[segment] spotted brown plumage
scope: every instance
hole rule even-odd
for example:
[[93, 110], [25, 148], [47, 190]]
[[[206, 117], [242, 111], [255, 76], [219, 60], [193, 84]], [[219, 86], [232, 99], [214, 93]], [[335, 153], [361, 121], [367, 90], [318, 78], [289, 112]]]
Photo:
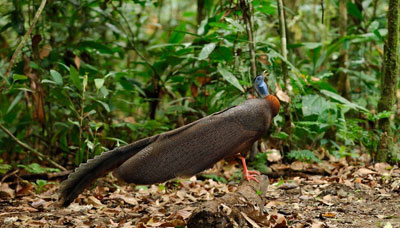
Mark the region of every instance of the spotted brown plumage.
[[61, 184], [60, 189], [59, 201], [62, 206], [67, 206], [91, 183], [99, 177], [113, 170], [115, 176], [129, 183], [144, 184], [151, 184], [163, 182], [176, 177], [191, 176], [208, 168], [223, 158], [236, 155], [243, 152], [247, 152], [253, 143], [257, 140], [268, 130], [273, 117], [279, 112], [279, 102], [276, 97], [269, 95], [264, 98], [247, 100], [241, 104], [213, 114], [174, 130], [140, 140], [133, 143], [101, 154], [81, 165]]

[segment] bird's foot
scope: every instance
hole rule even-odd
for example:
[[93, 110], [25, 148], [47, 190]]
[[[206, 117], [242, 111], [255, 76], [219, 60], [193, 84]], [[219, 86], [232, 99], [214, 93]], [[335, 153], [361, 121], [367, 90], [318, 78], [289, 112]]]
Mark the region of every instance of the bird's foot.
[[249, 171], [247, 168], [246, 161], [245, 163], [245, 158], [243, 156], [239, 156], [240, 160], [241, 159], [243, 167], [243, 173], [245, 178], [249, 183], [251, 179], [252, 180], [253, 180], [257, 182], [258, 184], [259, 182], [256, 178], [257, 175], [260, 175], [260, 172], [253, 170], [254, 171]]
[[256, 176], [260, 175], [260, 172], [253, 170], [254, 171], [250, 171], [247, 170], [243, 172], [245, 178], [249, 183], [251, 179], [252, 180], [253, 180], [257, 182], [258, 184], [259, 182], [256, 178]]

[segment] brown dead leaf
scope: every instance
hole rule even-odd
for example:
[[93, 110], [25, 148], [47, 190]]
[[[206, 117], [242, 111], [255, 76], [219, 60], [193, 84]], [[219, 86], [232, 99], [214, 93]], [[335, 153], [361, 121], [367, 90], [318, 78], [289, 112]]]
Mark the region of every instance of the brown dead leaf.
[[16, 224], [14, 223], [18, 221], [18, 217], [16, 216], [14, 217], [9, 217], [5, 218], [3, 222], [4, 222], [4, 224], [10, 227], [12, 227], [12, 226]]
[[198, 96], [198, 90], [199, 92], [197, 85], [194, 83], [192, 83], [191, 86], [191, 93], [194, 98], [197, 98]]
[[282, 214], [276, 213], [277, 214], [272, 214], [268, 216], [269, 218], [270, 224], [271, 222], [272, 227], [277, 228], [282, 228], [287, 227], [287, 223], [286, 219]]
[[14, 190], [10, 188], [8, 184], [6, 183], [1, 183], [0, 188], [0, 198], [14, 198], [15, 194]]
[[277, 163], [278, 164], [273, 164], [269, 166], [272, 170], [278, 172], [278, 171], [282, 171], [287, 169], [291, 166], [285, 164], [281, 164]]
[[369, 169], [365, 168], [361, 168], [357, 170], [354, 174], [356, 176], [365, 176], [369, 174], [373, 174], [377, 173]]
[[296, 161], [294, 162], [290, 165], [290, 167], [291, 169], [295, 171], [301, 171], [305, 169], [306, 165], [304, 162]]
[[273, 149], [269, 150], [266, 151], [267, 155], [267, 158], [269, 162], [277, 162], [281, 160], [282, 158], [282, 156], [279, 150]]
[[323, 228], [328, 227], [325, 223], [318, 221], [313, 221], [312, 226], [311, 224], [311, 228]]
[[387, 163], [376, 163], [374, 166], [375, 172], [376, 170], [379, 174], [383, 175], [387, 175], [391, 172], [390, 171], [393, 167]]
[[291, 101], [290, 97], [286, 93], [281, 90], [278, 90], [276, 93], [277, 96], [279, 100], [284, 101], [282, 102], [290, 103]]
[[147, 225], [151, 226], [152, 227], [158, 227], [162, 225], [163, 223], [164, 222], [154, 221], [154, 219], [155, 218], [151, 217], [146, 224]]
[[34, 201], [31, 203], [31, 205], [32, 207], [37, 208], [45, 204], [46, 202], [46, 201], [42, 199], [38, 199]]
[[336, 216], [337, 215], [333, 212], [326, 212], [328, 213], [324, 213], [320, 214], [320, 217], [323, 218], [335, 218]]
[[286, 203], [281, 201], [271, 200], [273, 201], [269, 201], [265, 207], [268, 208], [277, 208], [275, 207], [286, 205]]
[[82, 205], [82, 206], [77, 203], [73, 203], [69, 205], [67, 209], [70, 210], [77, 212], [84, 213], [82, 212], [86, 212], [92, 208], [93, 208], [93, 205]]
[[33, 191], [34, 186], [29, 182], [22, 182], [18, 184], [16, 188], [16, 195], [23, 195], [28, 194], [32, 189]]
[[290, 183], [284, 183], [282, 184], [277, 188], [282, 189], [288, 190], [290, 189], [294, 189], [299, 187], [296, 183], [292, 182], [288, 182]]
[[39, 58], [42, 59], [47, 58], [45, 57], [49, 56], [50, 53], [52, 49], [51, 45], [47, 44], [45, 44], [40, 50], [39, 54]]
[[138, 205], [138, 200], [137, 202], [136, 198], [124, 195], [123, 195], [116, 193], [112, 193], [109, 197], [109, 198], [114, 199], [120, 199], [124, 201], [124, 202], [134, 206]]
[[263, 54], [265, 55], [259, 55], [258, 60], [259, 62], [263, 64], [268, 65], [270, 64], [268, 60], [267, 55]]
[[240, 212], [247, 222], [251, 224], [252, 226], [252, 227], [256, 228], [260, 228], [260, 227], [257, 223], [244, 213], [242, 212]]
[[335, 168], [335, 166], [333, 166], [330, 162], [323, 160], [325, 161], [323, 161], [318, 164], [320, 168], [321, 168], [326, 172], [330, 174], [332, 174], [332, 172]]
[[204, 85], [211, 81], [212, 78], [210, 77], [197, 77], [196, 80], [202, 85]]
[[331, 194], [327, 194], [329, 195], [325, 195], [323, 198], [324, 201], [328, 202], [332, 202], [333, 198]]
[[101, 201], [97, 199], [97, 198], [93, 196], [89, 196], [88, 199], [88, 204], [90, 204], [94, 206], [96, 208], [101, 208], [105, 206], [101, 203]]
[[180, 210], [179, 209], [176, 213], [176, 215], [182, 217], [184, 219], [185, 219], [189, 218], [192, 213], [191, 211], [188, 211], [184, 209]]
[[77, 69], [79, 70], [80, 66], [80, 60], [79, 56], [75, 56], [74, 58], [74, 62]]

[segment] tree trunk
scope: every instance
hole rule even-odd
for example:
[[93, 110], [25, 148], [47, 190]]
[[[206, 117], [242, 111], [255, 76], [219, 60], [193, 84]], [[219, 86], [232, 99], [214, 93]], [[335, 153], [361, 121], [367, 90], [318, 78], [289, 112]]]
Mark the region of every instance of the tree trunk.
[[[348, 55], [348, 51], [344, 49], [344, 44], [343, 44], [340, 51], [341, 54], [339, 60], [339, 77], [337, 86], [340, 94], [347, 99], [350, 100], [350, 80], [348, 74], [343, 70], [347, 69]], [[340, 0], [339, 5], [339, 33], [342, 38], [346, 36], [347, 34], [346, 30], [347, 28], [347, 11], [346, 0]]]
[[[389, 111], [393, 111], [393, 106], [395, 103], [396, 92], [398, 83], [398, 75], [399, 71], [398, 62], [398, 52], [399, 14], [398, 16], [399, 7], [398, 0], [389, 0], [388, 21], [388, 39], [385, 44], [384, 53], [384, 67], [381, 85], [381, 97], [378, 104], [378, 112]], [[382, 132], [380, 139], [376, 156], [376, 161], [380, 162], [384, 162], [388, 160], [389, 156], [393, 149], [393, 137], [390, 125], [391, 125], [391, 121], [390, 117], [379, 120], [379, 128]]]

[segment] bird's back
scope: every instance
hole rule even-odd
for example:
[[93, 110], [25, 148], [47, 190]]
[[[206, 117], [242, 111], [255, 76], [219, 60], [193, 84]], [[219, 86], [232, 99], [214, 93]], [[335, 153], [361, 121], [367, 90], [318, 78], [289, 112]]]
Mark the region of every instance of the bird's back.
[[239, 105], [206, 117], [194, 123], [160, 135], [155, 142], [152, 143], [125, 162], [116, 170], [116, 175], [126, 181], [141, 184], [149, 184], [161, 182], [180, 176], [190, 176], [209, 168], [218, 161], [223, 158], [249, 149], [253, 142], [260, 138], [267, 128], [269, 124], [271, 117], [268, 106], [264, 99], [251, 99]]

